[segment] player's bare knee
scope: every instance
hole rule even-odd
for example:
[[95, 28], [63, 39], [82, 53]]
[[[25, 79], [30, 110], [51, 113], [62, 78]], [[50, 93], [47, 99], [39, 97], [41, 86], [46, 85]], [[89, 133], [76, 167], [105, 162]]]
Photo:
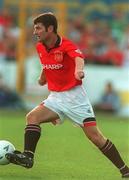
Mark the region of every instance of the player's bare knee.
[[35, 114], [31, 112], [29, 112], [26, 116], [26, 120], [27, 124], [37, 124], [37, 118]]

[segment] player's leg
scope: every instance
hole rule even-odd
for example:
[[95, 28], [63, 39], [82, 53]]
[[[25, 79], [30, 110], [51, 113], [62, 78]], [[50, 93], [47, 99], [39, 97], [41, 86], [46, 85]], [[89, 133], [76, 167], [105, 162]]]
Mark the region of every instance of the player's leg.
[[25, 137], [24, 152], [26, 152], [26, 153], [31, 155], [32, 153], [32, 157], [34, 153], [36, 148], [37, 143], [40, 137], [41, 131], [40, 125], [41, 123], [52, 122], [54, 120], [59, 118], [59, 116], [54, 112], [46, 107], [42, 105], [41, 105], [37, 107], [27, 114], [26, 118], [27, 124], [25, 130]]
[[27, 114], [26, 119], [27, 122], [25, 130], [24, 141], [24, 152], [22, 153], [18, 151], [13, 152], [15, 153], [7, 154], [6, 156], [9, 160], [12, 163], [23, 166], [29, 168], [31, 168], [33, 165], [33, 160], [36, 147], [41, 134], [41, 130], [40, 125], [42, 123], [48, 122], [52, 122], [54, 120], [59, 119], [59, 116], [54, 112], [46, 107], [42, 105], [35, 108]]
[[[82, 127], [83, 130], [85, 134], [93, 144], [97, 146], [102, 153], [119, 169], [122, 175], [122, 177], [129, 177], [129, 169], [124, 162], [121, 157], [120, 154], [115, 146], [110, 140], [103, 136], [103, 135], [95, 124], [94, 122], [93, 124], [93, 119], [91, 119], [91, 124], [90, 122], [86, 122], [84, 123], [84, 127]], [[89, 118], [88, 121], [90, 120]]]

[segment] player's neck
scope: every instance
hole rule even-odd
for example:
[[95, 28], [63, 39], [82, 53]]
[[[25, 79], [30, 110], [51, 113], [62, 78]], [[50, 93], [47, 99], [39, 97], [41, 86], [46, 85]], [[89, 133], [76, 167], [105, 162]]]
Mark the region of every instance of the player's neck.
[[52, 34], [54, 35], [50, 37], [52, 38], [49, 38], [47, 41], [43, 43], [46, 47], [48, 49], [50, 49], [54, 47], [58, 38], [57, 34]]

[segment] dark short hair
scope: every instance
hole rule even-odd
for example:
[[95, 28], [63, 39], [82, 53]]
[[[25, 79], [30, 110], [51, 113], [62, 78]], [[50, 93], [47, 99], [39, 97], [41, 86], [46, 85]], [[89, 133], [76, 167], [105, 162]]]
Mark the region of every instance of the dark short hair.
[[58, 24], [57, 26], [57, 20], [53, 13], [49, 12], [47, 13], [45, 13], [41, 14], [34, 18], [33, 22], [35, 23], [33, 24], [42, 23], [45, 27], [47, 31], [47, 29], [51, 24], [53, 26], [53, 30], [56, 34], [57, 32], [57, 28]]

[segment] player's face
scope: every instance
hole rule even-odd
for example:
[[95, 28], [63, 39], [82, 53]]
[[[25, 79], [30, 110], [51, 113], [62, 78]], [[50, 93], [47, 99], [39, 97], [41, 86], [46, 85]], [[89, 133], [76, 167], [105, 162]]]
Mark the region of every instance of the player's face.
[[38, 23], [34, 25], [34, 29], [33, 34], [37, 36], [38, 41], [43, 42], [45, 42], [48, 38], [49, 33], [50, 32], [46, 31], [45, 26], [44, 27], [42, 23]]

